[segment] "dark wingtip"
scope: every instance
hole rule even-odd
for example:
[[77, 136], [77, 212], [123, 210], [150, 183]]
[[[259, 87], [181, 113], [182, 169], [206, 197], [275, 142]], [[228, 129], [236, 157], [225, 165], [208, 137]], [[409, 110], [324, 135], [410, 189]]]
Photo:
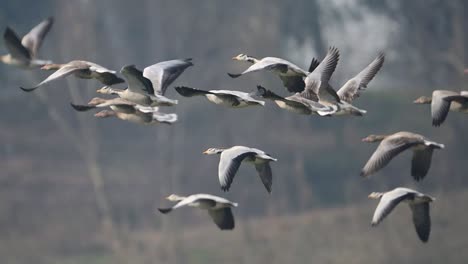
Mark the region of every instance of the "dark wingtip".
[[25, 92], [31, 92], [38, 88], [38, 87], [27, 88], [21, 87], [19, 88]]
[[75, 105], [77, 104], [70, 103], [70, 105], [77, 111], [81, 111], [79, 112], [86, 111], [87, 111], [91, 109], [95, 108], [95, 106], [83, 105]]
[[228, 192], [229, 191], [229, 187], [227, 186], [221, 186], [221, 188], [224, 192]]
[[158, 208], [158, 212], [159, 211], [164, 214], [166, 214], [170, 212], [171, 210], [172, 212], [172, 208]]
[[227, 73], [229, 77], [230, 76], [232, 78], [237, 78], [243, 74], [237, 74]]

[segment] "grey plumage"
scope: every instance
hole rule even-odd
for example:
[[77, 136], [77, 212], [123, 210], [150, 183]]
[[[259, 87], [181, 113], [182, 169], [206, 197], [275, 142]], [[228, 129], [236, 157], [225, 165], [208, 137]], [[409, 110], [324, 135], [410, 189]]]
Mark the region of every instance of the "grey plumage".
[[408, 188], [402, 188], [400, 187], [388, 192], [382, 193], [378, 193], [374, 192], [369, 195], [369, 198], [380, 199], [379, 203], [375, 211], [371, 222], [372, 226], [376, 226], [393, 211], [396, 206], [402, 202], [408, 203], [411, 210], [413, 223], [418, 236], [422, 242], [427, 242], [429, 238], [431, 227], [431, 222], [429, 212], [429, 203], [436, 199], [424, 194]]

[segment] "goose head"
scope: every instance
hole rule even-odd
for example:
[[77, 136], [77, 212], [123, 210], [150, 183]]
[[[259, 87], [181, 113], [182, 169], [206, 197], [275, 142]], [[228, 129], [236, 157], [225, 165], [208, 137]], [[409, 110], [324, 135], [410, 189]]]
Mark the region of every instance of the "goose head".
[[377, 192], [373, 192], [367, 196], [369, 197], [367, 198], [376, 199], [380, 199], [383, 195], [385, 193]]
[[112, 117], [110, 116], [115, 116], [116, 114], [116, 112], [111, 110], [103, 110], [93, 115], [96, 117], [103, 118]]
[[370, 135], [362, 139], [363, 142], [368, 142], [370, 143], [382, 141], [387, 136], [383, 135], [377, 135], [371, 134], [373, 135]]
[[216, 148], [209, 148], [203, 152], [203, 154], [208, 155], [220, 154], [221, 153], [225, 150], [224, 149]]
[[166, 197], [167, 200], [175, 202], [180, 201], [186, 198], [181, 196], [180, 196], [176, 194], [172, 194]]
[[240, 54], [231, 58], [234, 60], [243, 61], [247, 61], [249, 57], [248, 55], [244, 54], [240, 53], [242, 54]]
[[413, 103], [418, 104], [430, 104], [432, 102], [432, 98], [430, 98], [432, 97], [422, 96], [413, 101]]

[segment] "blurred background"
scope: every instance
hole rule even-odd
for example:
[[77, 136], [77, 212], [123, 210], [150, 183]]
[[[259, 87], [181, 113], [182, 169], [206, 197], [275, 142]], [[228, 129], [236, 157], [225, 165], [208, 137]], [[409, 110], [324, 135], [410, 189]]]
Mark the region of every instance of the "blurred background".
[[[468, 241], [465, 208], [468, 201], [467, 148], [467, 116], [452, 112], [440, 128], [431, 127], [430, 106], [412, 104], [413, 100], [436, 89], [466, 90], [468, 78], [462, 75], [468, 59], [465, 50], [468, 39], [465, 28], [468, 2], [461, 0], [386, 0], [354, 0], [158, 1], [90, 0], [70, 1], [52, 0], [34, 1], [0, 1], [0, 24], [3, 29], [10, 25], [21, 37], [47, 16], [54, 16], [55, 22], [40, 51], [40, 57], [61, 63], [76, 59], [90, 60], [116, 71], [126, 64], [135, 64], [140, 68], [168, 59], [193, 58], [195, 66], [188, 69], [175, 83], [202, 89], [227, 89], [253, 91], [258, 83], [282, 95], [287, 94], [278, 78], [271, 73], [263, 72], [232, 79], [225, 73], [242, 71], [248, 65], [230, 60], [241, 52], [257, 57], [274, 56], [287, 59], [306, 69], [312, 57], [322, 59], [329, 45], [337, 46], [342, 54], [331, 83], [337, 88], [362, 69], [382, 51], [386, 54], [384, 66], [355, 106], [369, 111], [364, 117], [324, 118], [297, 115], [281, 110], [270, 102], [263, 108], [229, 109], [208, 103], [204, 98], [183, 98], [170, 88], [166, 96], [180, 100], [176, 107], [162, 109], [179, 114], [179, 122], [171, 126], [141, 126], [115, 119], [95, 119], [91, 113], [76, 113], [69, 103], [87, 103], [101, 86], [97, 81], [78, 80], [72, 77], [52, 83], [32, 93], [24, 93], [17, 87], [33, 85], [50, 74], [39, 70], [28, 71], [0, 64], [0, 260], [7, 264], [149, 263], [466, 263]], [[377, 145], [360, 142], [367, 134], [389, 134], [400, 130], [417, 132], [446, 145], [446, 149], [434, 153], [432, 167], [424, 181], [417, 183], [410, 177], [410, 153], [403, 154], [371, 178], [363, 180], [358, 173]], [[369, 226], [377, 202], [366, 197], [372, 191], [386, 191], [399, 186], [414, 188], [438, 198], [432, 205], [432, 231], [430, 241], [425, 245], [417, 238], [407, 206], [401, 206], [376, 229]], [[218, 158], [201, 154], [207, 147], [229, 147], [234, 144], [261, 148], [280, 160], [272, 165], [274, 174], [273, 192], [268, 196], [251, 165], [242, 165], [229, 193], [221, 192], [217, 178]], [[234, 211], [237, 227], [231, 232], [219, 231], [204, 211], [181, 210], [168, 215], [160, 215], [155, 208], [170, 204], [163, 198], [172, 193], [185, 195], [200, 192], [223, 196], [241, 204]], [[1, 40], [0, 52], [7, 52]]]

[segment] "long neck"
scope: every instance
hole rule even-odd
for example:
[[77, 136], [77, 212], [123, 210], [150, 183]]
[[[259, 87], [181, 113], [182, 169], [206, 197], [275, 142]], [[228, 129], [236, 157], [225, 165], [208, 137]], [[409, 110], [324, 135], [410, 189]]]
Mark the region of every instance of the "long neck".
[[374, 141], [375, 142], [379, 142], [385, 139], [388, 135], [376, 135]]
[[43, 70], [54, 70], [54, 71], [59, 69], [64, 66], [64, 64], [60, 64], [52, 63], [51, 64], [47, 64], [42, 67]]
[[369, 198], [376, 199], [377, 199], [381, 198], [384, 194], [385, 193], [379, 192], [372, 192], [369, 196]]
[[116, 89], [106, 86], [102, 88], [99, 91], [104, 94], [117, 95], [123, 94], [122, 93], [126, 90], [120, 89]]
[[188, 197], [176, 195], [173, 195], [171, 200], [176, 201], [181, 201], [187, 198]]
[[245, 60], [251, 63], [256, 63], [260, 61], [256, 58], [251, 56], [247, 56]]

